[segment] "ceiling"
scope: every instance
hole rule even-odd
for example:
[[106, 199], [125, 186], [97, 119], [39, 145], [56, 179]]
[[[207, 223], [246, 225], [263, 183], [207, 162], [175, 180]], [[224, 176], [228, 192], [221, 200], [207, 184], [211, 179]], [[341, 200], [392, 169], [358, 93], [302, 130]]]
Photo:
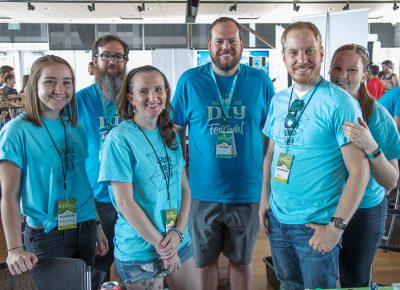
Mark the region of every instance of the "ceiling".
[[[186, 7], [186, 0], [169, 1], [167, 0], [145, 1], [145, 8], [144, 12], [139, 12], [137, 6], [141, 6], [141, 1], [99, 0], [95, 2], [95, 10], [90, 12], [87, 6], [91, 6], [91, 1], [84, 0], [80, 1], [73, 0], [67, 1], [47, 0], [38, 1], [32, 0], [31, 4], [36, 8], [32, 11], [28, 11], [28, 4], [26, 0], [5, 1], [0, 0], [0, 23], [120, 23], [185, 23]], [[291, 23], [293, 17], [341, 11], [347, 1], [314, 1], [308, 0], [298, 1], [300, 8], [298, 12], [293, 11], [293, 1], [284, 0], [280, 1], [257, 0], [249, 1], [237, 1], [237, 11], [230, 12], [229, 8], [235, 1], [213, 1], [201, 0], [198, 7], [196, 23], [209, 23], [221, 16], [230, 16], [244, 23]], [[349, 0], [350, 9], [369, 8], [369, 22], [400, 23], [400, 9], [393, 11], [394, 1], [354, 1]]]

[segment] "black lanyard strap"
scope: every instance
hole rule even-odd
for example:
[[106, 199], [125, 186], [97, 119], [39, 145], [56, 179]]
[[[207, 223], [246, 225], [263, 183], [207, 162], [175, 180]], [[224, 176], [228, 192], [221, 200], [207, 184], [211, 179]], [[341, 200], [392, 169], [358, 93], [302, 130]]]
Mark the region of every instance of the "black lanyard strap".
[[164, 139], [163, 139], [160, 131], [158, 127], [158, 132], [163, 142], [163, 144], [168, 165], [168, 171], [166, 172], [163, 167], [160, 159], [152, 143], [146, 134], [140, 126], [133, 120], [133, 122], [139, 129], [145, 137], [148, 142], [150, 145], [156, 157], [157, 161], [158, 164], [163, 174], [163, 175], [166, 185], [169, 208], [171, 208], [170, 191], [170, 183], [171, 171], [170, 162]]
[[[310, 96], [309, 100], [308, 100], [303, 109], [299, 114], [298, 119], [297, 119], [292, 127], [287, 129], [288, 131], [288, 136], [286, 140], [286, 144], [287, 148], [289, 147], [289, 143], [290, 139], [300, 120], [303, 114], [311, 100], [316, 90], [320, 84], [321, 83], [322, 83], [323, 78], [321, 78], [316, 85]], [[294, 88], [294, 86], [293, 85], [289, 100], [288, 107], [288, 115], [290, 112], [290, 106], [293, 94]]]
[[[61, 162], [62, 168], [63, 177], [63, 181], [64, 195], [66, 194], [66, 188], [67, 190], [66, 181], [66, 177], [68, 162], [67, 157], [66, 155], [63, 162], [63, 159], [61, 153], [56, 144], [47, 126], [43, 120], [42, 121], [42, 122], [57, 152]], [[67, 141], [67, 137], [65, 125], [63, 120], [61, 117], [61, 122], [63, 126], [64, 133], [65, 149], [65, 154], [67, 154], [68, 148]]]

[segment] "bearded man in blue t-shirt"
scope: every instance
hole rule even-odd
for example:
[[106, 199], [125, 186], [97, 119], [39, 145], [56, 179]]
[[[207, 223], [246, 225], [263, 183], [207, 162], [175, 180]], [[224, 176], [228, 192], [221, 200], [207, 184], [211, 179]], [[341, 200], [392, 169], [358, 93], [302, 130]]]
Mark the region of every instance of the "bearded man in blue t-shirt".
[[193, 244], [195, 262], [199, 269], [202, 289], [213, 290], [218, 287], [218, 258], [221, 252], [229, 259], [230, 289], [251, 289], [252, 279], [252, 256], [253, 248], [259, 232], [258, 213], [262, 179], [262, 168], [264, 142], [261, 130], [266, 118], [270, 101], [274, 93], [272, 82], [266, 73], [239, 63], [242, 54], [244, 43], [240, 25], [232, 18], [222, 17], [213, 22], [210, 28], [208, 42], [212, 63], [188, 70], [179, 79], [173, 102], [175, 123], [181, 136], [181, 142], [185, 140], [186, 126], [189, 126], [189, 181], [192, 197], [191, 210], [189, 220], [189, 229]]

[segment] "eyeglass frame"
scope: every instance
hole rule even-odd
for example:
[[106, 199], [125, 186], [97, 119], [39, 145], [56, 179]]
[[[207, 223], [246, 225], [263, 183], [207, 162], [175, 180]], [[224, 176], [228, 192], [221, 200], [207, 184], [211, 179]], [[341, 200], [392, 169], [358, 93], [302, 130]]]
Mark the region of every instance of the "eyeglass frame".
[[[120, 54], [102, 53], [100, 53], [95, 55], [97, 58], [100, 57], [102, 61], [106, 62], [110, 62], [113, 58], [116, 63], [121, 63], [125, 61], [126, 60], [128, 60], [128, 56]], [[103, 56], [104, 58], [106, 54], [111, 59], [107, 60], [103, 59]]]
[[[297, 124], [296, 119], [293, 121], [292, 125], [289, 126], [288, 123], [288, 118], [291, 117], [296, 118], [297, 113], [298, 112], [304, 107], [304, 101], [299, 99], [297, 99], [290, 105], [287, 116], [285, 118], [284, 124], [285, 128], [290, 128], [288, 129], [294, 128]], [[301, 107], [299, 104], [297, 109], [292, 109], [294, 104], [296, 103], [296, 102], [301, 104]]]

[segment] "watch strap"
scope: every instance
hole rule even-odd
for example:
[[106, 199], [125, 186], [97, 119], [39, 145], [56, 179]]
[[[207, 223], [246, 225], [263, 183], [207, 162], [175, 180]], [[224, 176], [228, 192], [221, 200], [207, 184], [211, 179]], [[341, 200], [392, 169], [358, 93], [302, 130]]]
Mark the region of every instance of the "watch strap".
[[383, 153], [382, 152], [382, 151], [380, 147], [378, 147], [377, 150], [376, 150], [370, 154], [367, 154], [367, 157], [370, 159], [374, 159]]

